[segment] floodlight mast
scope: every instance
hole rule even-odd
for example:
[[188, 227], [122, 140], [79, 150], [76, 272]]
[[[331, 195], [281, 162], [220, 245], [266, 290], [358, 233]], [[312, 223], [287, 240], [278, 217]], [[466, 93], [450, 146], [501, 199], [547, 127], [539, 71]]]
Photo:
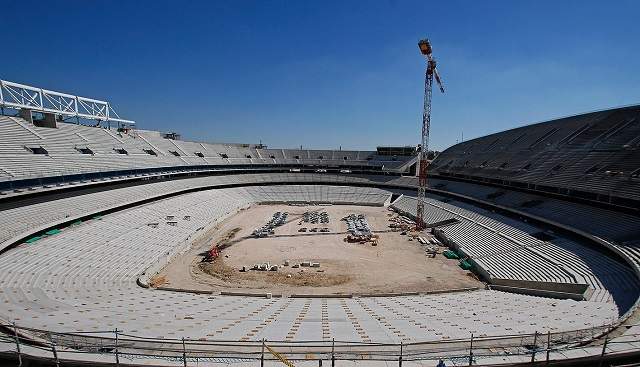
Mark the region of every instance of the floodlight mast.
[[428, 39], [424, 39], [419, 41], [418, 45], [422, 55], [426, 56], [427, 66], [425, 73], [424, 100], [422, 122], [421, 147], [419, 158], [419, 181], [416, 216], [416, 230], [422, 230], [426, 228], [426, 223], [424, 219], [424, 215], [425, 199], [427, 187], [427, 175], [429, 138], [431, 117], [431, 107], [433, 80], [435, 79], [441, 92], [444, 93], [444, 87], [440, 77], [436, 69], [436, 62], [432, 55], [432, 48]]

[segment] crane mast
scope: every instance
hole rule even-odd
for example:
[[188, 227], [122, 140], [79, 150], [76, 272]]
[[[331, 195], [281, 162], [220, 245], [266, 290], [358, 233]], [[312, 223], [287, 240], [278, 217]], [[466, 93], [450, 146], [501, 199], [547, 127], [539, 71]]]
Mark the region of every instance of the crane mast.
[[431, 106], [433, 82], [435, 78], [441, 92], [444, 93], [444, 87], [440, 77], [436, 69], [436, 62], [432, 55], [432, 49], [428, 39], [424, 39], [419, 41], [418, 45], [421, 52], [427, 59], [427, 67], [425, 72], [424, 95], [422, 122], [421, 149], [419, 156], [419, 181], [416, 216], [416, 226], [418, 230], [422, 230], [426, 228], [426, 224], [424, 218], [425, 199], [427, 186], [427, 175], [429, 138], [431, 118]]

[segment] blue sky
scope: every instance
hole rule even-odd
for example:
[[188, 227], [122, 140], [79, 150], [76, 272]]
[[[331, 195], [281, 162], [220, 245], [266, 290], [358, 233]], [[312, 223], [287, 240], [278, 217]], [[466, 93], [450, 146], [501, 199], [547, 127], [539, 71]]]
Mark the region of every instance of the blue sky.
[[424, 64], [416, 45], [419, 38], [430, 37], [447, 89], [446, 95], [434, 94], [431, 147], [442, 149], [454, 144], [463, 132], [466, 139], [559, 116], [640, 102], [640, 28], [637, 21], [640, 2], [634, 1], [315, 1], [10, 1], [0, 0], [3, 53], [0, 59], [0, 78], [112, 102], [123, 117], [138, 120], [140, 128], [178, 131], [185, 138], [207, 141], [262, 142], [272, 147], [285, 147], [374, 149], [378, 145], [418, 144], [421, 119]]

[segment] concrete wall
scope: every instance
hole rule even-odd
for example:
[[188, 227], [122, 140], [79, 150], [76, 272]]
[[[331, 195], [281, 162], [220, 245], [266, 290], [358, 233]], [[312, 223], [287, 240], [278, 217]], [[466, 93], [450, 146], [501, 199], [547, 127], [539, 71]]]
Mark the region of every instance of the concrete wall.
[[568, 299], [572, 299], [581, 301], [586, 299], [586, 294], [589, 289], [588, 284], [564, 283], [541, 282], [535, 281], [518, 280], [495, 278], [490, 279], [492, 289], [501, 290], [509, 292], [554, 298]]

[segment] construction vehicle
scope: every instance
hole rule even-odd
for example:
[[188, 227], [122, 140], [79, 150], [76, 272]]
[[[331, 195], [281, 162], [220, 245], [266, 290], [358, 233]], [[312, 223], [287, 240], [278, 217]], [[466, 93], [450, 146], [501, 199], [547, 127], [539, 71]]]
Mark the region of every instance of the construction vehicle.
[[202, 261], [205, 262], [212, 262], [219, 257], [220, 253], [220, 249], [217, 245], [213, 245], [210, 250], [206, 252], [205, 256]]

